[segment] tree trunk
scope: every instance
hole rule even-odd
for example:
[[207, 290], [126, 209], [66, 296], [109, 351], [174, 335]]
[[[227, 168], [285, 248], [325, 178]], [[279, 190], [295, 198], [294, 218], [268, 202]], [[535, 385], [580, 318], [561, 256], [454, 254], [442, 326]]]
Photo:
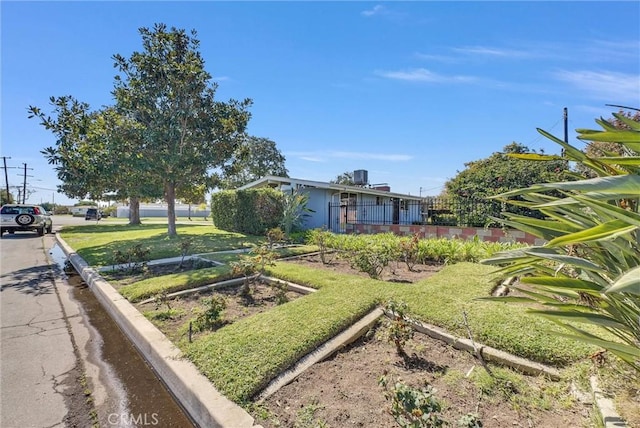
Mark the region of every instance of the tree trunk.
[[168, 227], [168, 236], [171, 237], [177, 236], [176, 226], [175, 203], [175, 183], [170, 182], [165, 184], [165, 199], [167, 203]]
[[135, 197], [131, 197], [129, 204], [129, 225], [141, 225], [140, 214], [140, 202], [139, 198]]

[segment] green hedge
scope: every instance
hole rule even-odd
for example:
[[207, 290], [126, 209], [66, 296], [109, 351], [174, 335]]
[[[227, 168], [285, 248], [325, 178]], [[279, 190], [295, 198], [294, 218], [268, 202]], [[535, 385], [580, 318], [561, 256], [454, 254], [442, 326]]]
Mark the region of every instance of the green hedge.
[[281, 192], [270, 188], [238, 190], [223, 191], [213, 194], [211, 203], [213, 223], [216, 227], [224, 230], [256, 235], [263, 235], [268, 229], [280, 226], [283, 213], [283, 196]]

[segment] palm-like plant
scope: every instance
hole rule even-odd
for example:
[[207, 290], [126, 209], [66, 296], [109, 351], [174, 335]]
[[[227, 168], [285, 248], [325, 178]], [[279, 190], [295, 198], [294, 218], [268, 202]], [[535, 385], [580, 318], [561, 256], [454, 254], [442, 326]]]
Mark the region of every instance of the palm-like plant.
[[[622, 145], [629, 156], [590, 157], [571, 145], [541, 130], [540, 133], [563, 147], [564, 157], [535, 154], [520, 154], [513, 157], [542, 161], [562, 159], [579, 163], [593, 171], [597, 178], [555, 183], [545, 183], [497, 195], [495, 199], [537, 210], [545, 216], [542, 220], [503, 212], [503, 224], [533, 234], [547, 241], [546, 245], [514, 250], [498, 254], [482, 262], [502, 266], [501, 271], [505, 276], [519, 275], [522, 286], [515, 287], [527, 297], [505, 297], [497, 299], [530, 303], [537, 308], [529, 311], [552, 319], [569, 329], [565, 335], [607, 349], [640, 372], [640, 121], [621, 114], [613, 114], [625, 127], [615, 127], [609, 120], [596, 120], [603, 130], [578, 129], [578, 139], [585, 141], [611, 142]], [[608, 334], [597, 328], [580, 328], [578, 324], [590, 324], [606, 330]]]

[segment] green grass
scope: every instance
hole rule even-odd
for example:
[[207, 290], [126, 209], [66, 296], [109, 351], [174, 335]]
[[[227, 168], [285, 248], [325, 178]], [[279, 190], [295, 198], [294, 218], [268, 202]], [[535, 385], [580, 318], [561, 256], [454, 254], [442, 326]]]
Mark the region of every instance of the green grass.
[[[177, 344], [221, 392], [236, 402], [246, 403], [280, 372], [353, 323], [377, 305], [391, 298], [407, 303], [412, 317], [441, 327], [462, 337], [468, 336], [462, 321], [462, 312], [466, 311], [475, 340], [529, 359], [560, 366], [569, 364], [584, 357], [590, 349], [575, 342], [549, 333], [560, 328], [542, 318], [526, 314], [524, 307], [476, 300], [487, 295], [495, 281], [493, 267], [471, 263], [462, 263], [446, 266], [434, 276], [414, 284], [398, 284], [279, 262], [267, 274], [315, 288], [318, 292], [226, 326], [213, 333], [202, 335], [191, 344], [184, 340]], [[212, 226], [200, 225], [178, 225], [178, 239], [168, 239], [165, 224], [149, 224], [134, 227], [115, 223], [105, 223], [100, 225], [64, 228], [63, 237], [91, 265], [107, 265], [111, 263], [110, 257], [116, 249], [123, 250], [139, 243], [152, 249], [150, 259], [179, 255], [179, 240], [189, 236], [194, 242], [190, 253], [203, 253], [244, 247], [261, 242], [263, 238], [219, 231]], [[195, 287], [228, 278], [230, 274], [227, 265], [149, 279], [122, 287], [119, 291], [130, 300], [136, 301], [163, 291], [171, 292]], [[286, 252], [312, 252], [312, 247], [294, 247]], [[227, 263], [237, 258], [237, 253], [220, 260]]]
[[228, 265], [195, 270], [146, 279], [121, 287], [119, 291], [122, 296], [133, 302], [140, 301], [166, 291], [170, 293], [193, 288], [232, 278], [231, 269]]
[[410, 285], [384, 282], [371, 279], [307, 268], [291, 264], [279, 263], [270, 270], [272, 275], [316, 288], [318, 292], [225, 327], [190, 344], [182, 343], [182, 347], [188, 356], [211, 381], [228, 397], [239, 402], [247, 402], [281, 371], [354, 322], [378, 304], [390, 298], [407, 302], [412, 315], [421, 320], [441, 326], [466, 338], [466, 330], [462, 323], [462, 310], [469, 312], [469, 324], [477, 340], [524, 357], [558, 365], [568, 364], [588, 354], [588, 348], [549, 334], [545, 329], [559, 329], [555, 325], [540, 318], [524, 314], [521, 308], [488, 302], [475, 301], [475, 297], [484, 296], [491, 287], [491, 267], [465, 263], [448, 266], [431, 278]]
[[[229, 264], [239, 259], [240, 254], [236, 253], [212, 253], [204, 256], [203, 258], [218, 261], [226, 265], [209, 268], [194, 270], [150, 278], [135, 282], [120, 288], [119, 291], [123, 296], [132, 302], [137, 302], [152, 297], [157, 294], [163, 292], [171, 293], [197, 287], [232, 278], [234, 277]], [[279, 257], [284, 257], [309, 253], [318, 250], [315, 246], [306, 245], [286, 248], [280, 248], [275, 250]]]
[[178, 224], [176, 227], [178, 236], [173, 238], [168, 237], [166, 224], [146, 224], [134, 226], [114, 221], [110, 222], [79, 226], [66, 226], [61, 233], [62, 238], [82, 257], [92, 266], [107, 266], [114, 263], [114, 254], [116, 250], [125, 251], [139, 244], [151, 250], [149, 260], [162, 258], [180, 256], [180, 242], [185, 239], [192, 239], [191, 254], [206, 253], [247, 247], [265, 241], [263, 237], [253, 236], [223, 231], [218, 229], [211, 225]]

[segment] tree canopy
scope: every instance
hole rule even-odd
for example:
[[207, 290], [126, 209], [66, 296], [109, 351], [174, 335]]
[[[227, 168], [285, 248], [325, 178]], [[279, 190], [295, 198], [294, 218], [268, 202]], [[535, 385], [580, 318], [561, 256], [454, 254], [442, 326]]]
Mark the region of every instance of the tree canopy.
[[487, 158], [465, 163], [466, 169], [459, 172], [456, 176], [445, 183], [446, 194], [451, 197], [476, 198], [483, 198], [496, 195], [517, 188], [526, 187], [535, 183], [559, 181], [564, 177], [568, 167], [566, 162], [559, 158], [551, 162], [542, 162], [519, 159], [512, 155], [535, 153], [526, 146], [515, 142], [504, 147], [502, 152], [495, 152]]
[[53, 118], [48, 116], [37, 107], [30, 106], [30, 116], [39, 118], [42, 125], [57, 136], [56, 146], [44, 149], [43, 154], [55, 167], [62, 184], [59, 189], [69, 197], [99, 199], [109, 194], [130, 198], [133, 210], [140, 199], [164, 197], [168, 207], [168, 235], [175, 236], [175, 199], [181, 194], [203, 193], [199, 189], [211, 187], [210, 171], [228, 164], [245, 137], [244, 131], [250, 116], [248, 110], [251, 100], [221, 102], [215, 100], [216, 85], [204, 67], [195, 30], [188, 34], [183, 30], [157, 24], [151, 29], [141, 27], [142, 50], [126, 58], [117, 54], [113, 57], [118, 74], [115, 78], [113, 94], [116, 104], [91, 112], [89, 105], [69, 96], [52, 98]]
[[347, 171], [340, 174], [334, 179], [329, 182], [335, 184], [350, 185], [355, 185], [354, 177], [352, 172]]
[[210, 169], [223, 166], [233, 155], [240, 144], [250, 115], [247, 109], [251, 105], [251, 100], [220, 102], [215, 100], [216, 84], [211, 82], [211, 75], [204, 69], [204, 61], [199, 52], [199, 41], [194, 30], [190, 35], [181, 29], [172, 28], [168, 30], [165, 24], [156, 24], [153, 29], [141, 28], [143, 51], [134, 53], [127, 59], [120, 55], [114, 55], [115, 64], [121, 75], [117, 75], [114, 93], [118, 110], [125, 116], [131, 118], [140, 125], [138, 132], [142, 143], [140, 153], [152, 180], [162, 184], [165, 200], [168, 206], [168, 235], [175, 235], [175, 207], [176, 189], [207, 184]]
[[277, 148], [275, 142], [269, 139], [249, 136], [243, 140], [234, 153], [231, 161], [223, 169], [217, 180], [217, 187], [224, 189], [234, 189], [268, 175], [284, 177], [288, 177], [288, 171], [285, 166], [285, 158]]

